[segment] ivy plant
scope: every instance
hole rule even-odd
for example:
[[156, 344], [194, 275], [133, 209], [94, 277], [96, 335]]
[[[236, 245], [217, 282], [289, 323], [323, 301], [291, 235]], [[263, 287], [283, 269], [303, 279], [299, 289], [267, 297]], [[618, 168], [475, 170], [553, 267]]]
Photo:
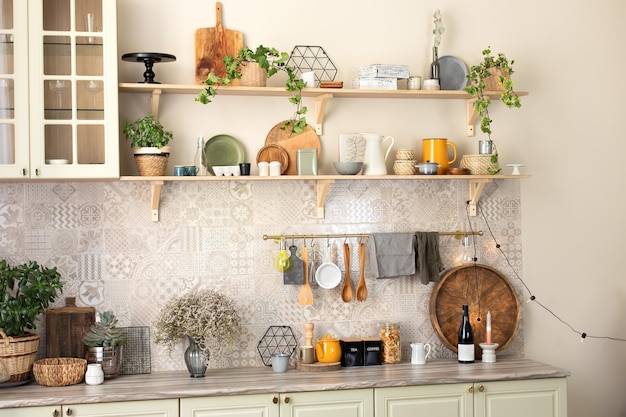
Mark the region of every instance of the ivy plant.
[[127, 122], [124, 123], [124, 133], [127, 139], [130, 140], [132, 148], [151, 147], [161, 148], [165, 146], [173, 139], [173, 135], [172, 131], [167, 131], [162, 125], [159, 120], [155, 119], [151, 113], [131, 123]]
[[289, 102], [297, 106], [294, 114], [282, 127], [282, 129], [291, 128], [293, 133], [302, 133], [307, 125], [306, 119], [307, 107], [303, 106], [301, 93], [306, 83], [296, 75], [296, 68], [286, 65], [290, 56], [285, 52], [280, 52], [274, 48], [261, 45], [253, 50], [246, 46], [239, 50], [236, 57], [226, 55], [223, 60], [227, 74], [223, 78], [218, 76], [211, 70], [203, 84], [207, 86], [196, 96], [195, 101], [208, 105], [217, 94], [218, 88], [229, 84], [234, 80], [242, 78], [241, 66], [251, 62], [257, 62], [261, 68], [267, 71], [268, 79], [280, 71], [287, 73], [287, 80], [285, 86], [286, 90], [295, 93], [289, 97]]

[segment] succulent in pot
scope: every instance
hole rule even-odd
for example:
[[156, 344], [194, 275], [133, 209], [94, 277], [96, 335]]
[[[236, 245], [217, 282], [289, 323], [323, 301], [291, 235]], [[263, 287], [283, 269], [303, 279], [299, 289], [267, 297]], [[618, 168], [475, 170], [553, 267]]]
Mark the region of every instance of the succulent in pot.
[[118, 376], [121, 368], [123, 357], [123, 352], [122, 348], [126, 343], [126, 338], [122, 329], [117, 326], [118, 321], [114, 314], [110, 311], [106, 311], [100, 314], [96, 322], [91, 327], [90, 331], [84, 335], [83, 340], [87, 350], [86, 357], [88, 363], [101, 363], [105, 379], [112, 378]]

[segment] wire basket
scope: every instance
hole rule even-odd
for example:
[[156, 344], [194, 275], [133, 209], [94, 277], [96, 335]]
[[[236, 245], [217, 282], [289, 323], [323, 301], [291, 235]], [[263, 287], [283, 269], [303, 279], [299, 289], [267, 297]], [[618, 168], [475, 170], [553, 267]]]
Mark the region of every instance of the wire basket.
[[463, 155], [460, 164], [460, 168], [464, 168], [469, 169], [472, 175], [488, 175], [499, 171], [499, 166], [498, 162], [491, 162], [491, 154], [477, 154], [475, 155]]
[[80, 383], [83, 379], [87, 368], [87, 360], [78, 358], [46, 358], [34, 362], [33, 367], [33, 374], [37, 383], [41, 385], [54, 387], [72, 385]]
[[240, 82], [240, 86], [265, 87], [267, 83], [267, 71], [261, 67], [257, 62], [247, 62], [239, 66], [242, 76]]

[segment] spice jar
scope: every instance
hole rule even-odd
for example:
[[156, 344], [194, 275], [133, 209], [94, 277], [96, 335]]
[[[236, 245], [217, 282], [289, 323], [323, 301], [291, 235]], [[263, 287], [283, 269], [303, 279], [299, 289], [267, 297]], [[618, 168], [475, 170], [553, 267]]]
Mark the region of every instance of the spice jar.
[[399, 363], [401, 360], [401, 355], [400, 332], [397, 323], [383, 323], [380, 327], [380, 338], [382, 342], [383, 351], [382, 354], [382, 364], [390, 364]]

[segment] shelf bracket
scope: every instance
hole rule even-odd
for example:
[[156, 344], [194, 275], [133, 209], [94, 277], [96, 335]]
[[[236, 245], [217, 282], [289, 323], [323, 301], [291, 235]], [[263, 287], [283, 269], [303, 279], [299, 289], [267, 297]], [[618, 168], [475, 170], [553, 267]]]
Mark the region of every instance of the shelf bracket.
[[154, 119], [158, 120], [159, 106], [160, 97], [162, 93], [162, 89], [154, 89], [151, 93], [151, 113], [154, 117]]
[[469, 216], [473, 217], [477, 216], [477, 206], [486, 183], [492, 182], [492, 180], [487, 178], [483, 178], [479, 179], [469, 179], [469, 199], [468, 203], [469, 207]]
[[331, 94], [323, 94], [315, 97], [315, 113], [316, 111], [315, 120], [315, 130], [318, 135], [322, 135], [323, 128], [323, 121], [325, 116], [326, 108], [329, 99], [334, 96]]
[[466, 109], [467, 131], [467, 137], [471, 137], [475, 136], [475, 124], [478, 116], [474, 109], [474, 104], [476, 99], [472, 98], [467, 100], [466, 105]]
[[330, 185], [336, 181], [333, 179], [326, 179], [322, 180], [316, 180], [317, 194], [317, 218], [325, 218], [325, 203]]
[[152, 189], [151, 202], [151, 219], [154, 223], [159, 221], [159, 212], [161, 189], [164, 181], [160, 180], [158, 181], [152, 181], [151, 184]]

